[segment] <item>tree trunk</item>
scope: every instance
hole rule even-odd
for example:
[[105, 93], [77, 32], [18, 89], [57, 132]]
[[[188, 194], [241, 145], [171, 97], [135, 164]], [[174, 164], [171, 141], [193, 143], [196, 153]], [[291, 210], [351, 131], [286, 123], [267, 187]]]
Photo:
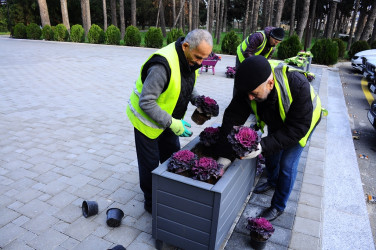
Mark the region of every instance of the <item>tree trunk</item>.
[[261, 2], [261, 0], [253, 0], [255, 1], [254, 8], [252, 24], [252, 29], [251, 27], [250, 33], [253, 33], [258, 30], [258, 22], [259, 10]]
[[81, 7], [82, 19], [83, 27], [85, 31], [85, 35], [87, 35], [91, 26], [90, 11], [90, 5], [89, 0], [81, 0]]
[[183, 26], [184, 10], [185, 0], [180, 0], [180, 17], [178, 13], [179, 25], [179, 29], [183, 30]]
[[312, 8], [310, 14], [310, 21], [308, 34], [307, 38], [305, 42], [305, 50], [306, 50], [310, 47], [313, 34], [315, 25], [316, 14], [317, 0], [314, 0], [312, 6]]
[[331, 7], [330, 14], [328, 22], [328, 27], [326, 32], [326, 36], [324, 36], [328, 39], [331, 39], [333, 35], [333, 29], [336, 15], [337, 7], [337, 2], [333, 2], [335, 1], [331, 2]]
[[163, 0], [160, 0], [160, 13], [159, 17], [160, 17], [161, 26], [163, 37], [166, 37], [166, 26], [165, 22], [164, 7]]
[[207, 15], [206, 24], [206, 28], [210, 33], [209, 29], [210, 31], [210, 8], [211, 0], [207, 0]]
[[285, 0], [278, 0], [278, 5], [276, 14], [275, 19], [274, 26], [276, 27], [280, 27], [281, 19], [283, 11], [284, 3], [285, 5]]
[[67, 0], [60, 0], [62, 16], [64, 26], [67, 28], [68, 32], [70, 32], [70, 28], [68, 12], [67, 5]]
[[309, 15], [310, 0], [304, 0], [302, 17], [300, 21], [297, 29], [297, 33], [300, 40], [302, 40], [304, 30], [307, 24], [307, 22]]
[[[180, 22], [181, 18], [181, 17], [184, 5], [185, 0], [181, 0], [181, 5], [177, 16], [175, 20], [174, 21], [172, 28], [175, 28], [178, 21], [179, 20]], [[180, 27], [178, 28], [182, 29], [181, 26], [181, 25], [179, 25]]]
[[116, 0], [111, 0], [110, 4], [111, 6], [111, 21], [113, 25], [117, 27], [118, 26], [117, 23], [117, 15], [116, 4]]
[[176, 19], [176, 4], [175, 0], [172, 0], [172, 8], [173, 20], [172, 18], [173, 22], [173, 24]]
[[[222, 30], [223, 30], [223, 26], [224, 20], [223, 21], [224, 11], [224, 0], [221, 0], [221, 5], [220, 20], [220, 29], [219, 34], [221, 34]], [[218, 41], [219, 39], [220, 41], [220, 36], [219, 37]]]
[[46, 0], [38, 0], [39, 9], [40, 11], [40, 15], [43, 28], [46, 25], [51, 25], [50, 22], [49, 16], [48, 9], [47, 5]]
[[350, 31], [348, 43], [347, 48], [347, 50], [349, 50], [351, 46], [353, 34], [354, 34], [354, 29], [356, 18], [360, 4], [360, 0], [356, 0], [355, 9], [352, 15], [352, 18]]
[[196, 28], [198, 29], [200, 26], [200, 22], [199, 9], [199, 5], [200, 1], [198, 0], [196, 0], [196, 9], [195, 7], [196, 11], [196, 19], [197, 17], [196, 24], [197, 24]]
[[136, 13], [137, 9], [136, 0], [131, 0], [131, 25], [135, 26], [135, 27], [137, 26]]
[[274, 4], [275, 0], [271, 0], [270, 2], [269, 13], [268, 26], [271, 26], [273, 22], [274, 10]]
[[[219, 29], [219, 24], [220, 20], [219, 22], [220, 16], [220, 0], [216, 0], [216, 24], [215, 35], [216, 39], [218, 37], [220, 32]], [[218, 42], [217, 40], [217, 44], [219, 44]]]
[[210, 12], [209, 16], [210, 20], [210, 27], [209, 31], [212, 35], [213, 31], [214, 23], [214, 17], [215, 5], [215, 1], [217, 0], [210, 0], [211, 3], [210, 8]]
[[104, 31], [106, 31], [108, 26], [107, 21], [107, 11], [106, 4], [106, 0], [101, 1], [103, 2], [103, 8], [104, 24]]
[[375, 29], [376, 23], [376, 19], [375, 22], [373, 26], [373, 31], [370, 41], [371, 45], [376, 39], [376, 27]]
[[375, 22], [376, 16], [376, 1], [374, 0], [371, 11], [371, 13], [369, 14], [367, 22], [362, 35], [360, 39], [361, 40], [367, 41], [372, 33], [372, 31], [374, 28], [373, 26]]
[[294, 34], [295, 28], [295, 18], [296, 4], [296, 0], [293, 0], [292, 5], [292, 10], [290, 20], [290, 27], [289, 36], [292, 36]]
[[224, 5], [224, 10], [222, 26], [223, 28], [223, 32], [226, 32], [227, 28], [227, 10], [228, 12], [227, 0], [225, 0]]
[[269, 10], [270, 2], [272, 0], [263, 0], [262, 14], [263, 18], [263, 27], [261, 28], [267, 27], [268, 25], [270, 9]]
[[359, 40], [361, 35], [363, 32], [364, 28], [367, 18], [368, 15], [367, 14], [365, 8], [362, 8], [364, 9], [360, 11], [360, 15], [359, 17], [357, 26], [355, 34], [355, 41], [357, 41]]
[[244, 41], [247, 31], [246, 33], [248, 20], [249, 14], [249, 8], [250, 0], [247, 0], [246, 5], [246, 9], [245, 16], [243, 24], [243, 39]]
[[120, 27], [121, 35], [121, 39], [124, 38], [125, 32], [125, 24], [124, 7], [124, 0], [119, 0], [120, 16]]
[[188, 14], [188, 28], [190, 32], [192, 29], [192, 1], [194, 0], [188, 0], [189, 2], [189, 4], [188, 9], [189, 7]]

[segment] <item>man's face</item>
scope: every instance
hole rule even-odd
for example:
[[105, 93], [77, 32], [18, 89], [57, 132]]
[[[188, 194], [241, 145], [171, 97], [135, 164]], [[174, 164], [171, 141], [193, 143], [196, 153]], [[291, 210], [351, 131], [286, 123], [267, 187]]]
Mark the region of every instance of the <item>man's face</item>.
[[270, 39], [270, 45], [274, 47], [278, 45], [281, 41], [278, 40], [271, 37], [270, 37], [269, 41]]
[[274, 79], [271, 77], [269, 77], [267, 81], [260, 85], [255, 89], [247, 94], [250, 101], [254, 100], [257, 102], [262, 102], [266, 100], [269, 94], [273, 88], [274, 84]]
[[209, 56], [209, 55], [212, 51], [212, 46], [209, 45], [206, 41], [202, 41], [196, 48], [192, 49], [190, 47], [188, 43], [186, 42], [182, 44], [182, 48], [184, 52], [186, 58], [190, 66], [194, 66], [195, 64], [200, 65], [201, 65], [203, 60]]

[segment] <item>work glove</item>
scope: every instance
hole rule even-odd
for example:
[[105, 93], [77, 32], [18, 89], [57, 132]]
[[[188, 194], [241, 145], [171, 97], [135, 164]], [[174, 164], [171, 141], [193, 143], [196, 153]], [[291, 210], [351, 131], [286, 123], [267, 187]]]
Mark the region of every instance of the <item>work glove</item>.
[[189, 127], [190, 129], [191, 125], [190, 124], [183, 120], [178, 120], [174, 118], [172, 118], [172, 122], [171, 123], [170, 128], [177, 136], [184, 137], [190, 137], [192, 134], [192, 132], [185, 127]]
[[218, 163], [218, 164], [222, 165], [224, 170], [226, 170], [231, 163], [231, 160], [227, 159], [228, 158], [219, 157], [217, 161]]
[[260, 142], [257, 147], [257, 150], [254, 151], [248, 154], [243, 157], [239, 158], [243, 160], [244, 159], [251, 159], [257, 157], [260, 153], [261, 155], [262, 149], [262, 148], [260, 144]]

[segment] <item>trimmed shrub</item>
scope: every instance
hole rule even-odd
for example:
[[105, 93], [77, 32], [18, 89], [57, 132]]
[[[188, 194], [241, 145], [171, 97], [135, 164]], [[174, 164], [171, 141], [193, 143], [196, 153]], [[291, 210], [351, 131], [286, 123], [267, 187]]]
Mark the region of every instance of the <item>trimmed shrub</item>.
[[371, 46], [371, 49], [376, 49], [376, 39], [373, 43], [372, 41], [370, 48]]
[[93, 23], [89, 31], [87, 36], [88, 38], [89, 43], [100, 44], [101, 44], [104, 42], [105, 38], [105, 34], [103, 30], [98, 25], [94, 24]]
[[185, 36], [184, 32], [180, 29], [175, 29], [175, 28], [173, 29], [169, 32], [167, 34], [167, 44], [169, 44], [176, 41], [179, 37]]
[[131, 25], [127, 27], [124, 37], [124, 44], [127, 46], [140, 46], [141, 40], [141, 35], [139, 29], [136, 27]]
[[339, 57], [343, 58], [345, 54], [346, 48], [345, 42], [339, 38], [333, 38], [332, 41], [336, 42], [338, 46], [338, 57]]
[[365, 41], [356, 41], [356, 42], [352, 44], [348, 53], [349, 57], [350, 58], [351, 58], [357, 53], [361, 51], [370, 49], [370, 48], [369, 44]]
[[23, 23], [20, 23], [16, 24], [14, 28], [13, 35], [15, 38], [24, 39], [27, 37], [26, 28], [26, 27]]
[[302, 50], [303, 48], [303, 46], [300, 41], [298, 36], [295, 34], [284, 40], [279, 44], [277, 54], [278, 59], [284, 59], [296, 56], [298, 52]]
[[69, 37], [69, 33], [64, 24], [57, 24], [54, 31], [54, 40], [59, 41], [67, 41]]
[[221, 47], [221, 51], [228, 54], [235, 55], [238, 46], [241, 42], [241, 41], [237, 34], [233, 30], [226, 34], [222, 41]]
[[311, 51], [314, 55], [313, 60], [315, 63], [327, 65], [331, 65], [336, 63], [338, 59], [338, 47], [337, 42], [333, 41], [330, 39], [320, 39], [315, 42], [315, 43], [312, 48]]
[[27, 38], [30, 39], [39, 40], [41, 38], [41, 34], [42, 32], [40, 28], [37, 24], [34, 23], [30, 23], [26, 28]]
[[46, 40], [53, 40], [54, 38], [54, 33], [52, 27], [49, 25], [45, 25], [42, 29], [42, 38]]
[[71, 41], [80, 43], [85, 41], [85, 32], [81, 24], [76, 24], [71, 27], [70, 34]]
[[161, 48], [163, 44], [163, 37], [162, 32], [160, 28], [150, 27], [146, 33], [145, 36], [145, 43], [146, 47], [157, 48]]
[[105, 43], [107, 44], [114, 45], [118, 45], [120, 44], [121, 34], [119, 28], [113, 25], [110, 25], [107, 29], [105, 33]]

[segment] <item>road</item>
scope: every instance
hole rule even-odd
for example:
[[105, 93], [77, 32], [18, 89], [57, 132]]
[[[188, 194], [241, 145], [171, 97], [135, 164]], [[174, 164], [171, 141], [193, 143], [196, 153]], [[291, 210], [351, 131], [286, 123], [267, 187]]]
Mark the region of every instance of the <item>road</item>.
[[[362, 81], [366, 81], [360, 73], [352, 69], [350, 63], [339, 63], [338, 66], [339, 67], [341, 80], [349, 117], [350, 124], [354, 140], [354, 145], [357, 155], [357, 159], [363, 187], [365, 200], [367, 193], [376, 196], [376, 129], [373, 128], [367, 117], [367, 113], [370, 107], [370, 102], [376, 98], [376, 95], [371, 93], [368, 88], [362, 88]], [[370, 220], [374, 242], [376, 242], [376, 203], [367, 203], [367, 208]]]

